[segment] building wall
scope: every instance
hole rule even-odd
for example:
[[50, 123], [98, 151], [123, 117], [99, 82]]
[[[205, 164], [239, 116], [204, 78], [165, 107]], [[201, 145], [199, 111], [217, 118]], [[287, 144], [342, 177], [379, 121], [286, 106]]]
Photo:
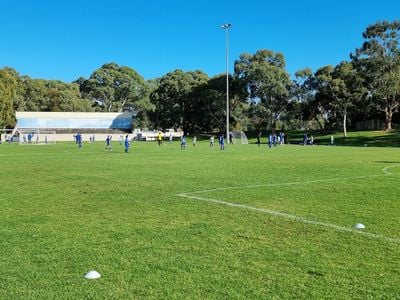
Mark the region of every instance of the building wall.
[[132, 129], [132, 113], [127, 112], [121, 113], [94, 113], [72, 112], [16, 112], [17, 123], [17, 127], [23, 129], [126, 129]]

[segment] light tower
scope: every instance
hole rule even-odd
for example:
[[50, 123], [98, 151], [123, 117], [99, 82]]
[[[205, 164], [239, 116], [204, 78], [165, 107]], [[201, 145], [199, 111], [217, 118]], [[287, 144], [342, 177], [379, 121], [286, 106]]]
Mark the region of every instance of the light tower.
[[229, 134], [229, 66], [228, 62], [229, 52], [229, 30], [232, 25], [233, 24], [227, 23], [222, 25], [221, 24], [221, 28], [225, 30], [226, 34], [226, 143], [230, 143]]

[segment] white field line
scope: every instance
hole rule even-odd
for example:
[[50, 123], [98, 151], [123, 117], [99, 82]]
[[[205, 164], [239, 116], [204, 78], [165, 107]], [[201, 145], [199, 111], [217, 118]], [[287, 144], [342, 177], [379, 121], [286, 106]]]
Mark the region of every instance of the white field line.
[[258, 185], [241, 187], [230, 187], [184, 193], [177, 194], [176, 196], [191, 199], [238, 208], [260, 212], [279, 217], [303, 223], [325, 227], [333, 229], [337, 231], [358, 234], [371, 238], [390, 242], [400, 244], [400, 239], [385, 236], [351, 228], [318, 221], [310, 220], [303, 217], [282, 212], [269, 209], [255, 207], [247, 205], [229, 202], [215, 199], [197, 196], [192, 194], [204, 193], [216, 191], [235, 189], [241, 189], [263, 187], [290, 185], [306, 184], [322, 182], [337, 181], [355, 179], [360, 179], [372, 177], [385, 176], [394, 174], [387, 171], [388, 167], [383, 169], [384, 175], [373, 175], [353, 177], [342, 178], [326, 179], [297, 182], [262, 185]]
[[[37, 153], [8, 153], [6, 154], [0, 153], [0, 157], [13, 157], [17, 156], [36, 157], [42, 157], [54, 155], [54, 156], [67, 155], [75, 155], [80, 152], [82, 152], [76, 146], [76, 150], [71, 148], [71, 150], [62, 152], [57, 152]], [[87, 152], [86, 151], [85, 156], [89, 155], [92, 156], [97, 155], [100, 153], [98, 152], [93, 152], [89, 153]], [[123, 153], [121, 152], [114, 152], [117, 153]]]
[[295, 185], [308, 184], [325, 182], [338, 181], [343, 181], [357, 179], [363, 179], [367, 178], [380, 177], [390, 175], [392, 175], [392, 173], [384, 173], [386, 174], [374, 175], [370, 175], [351, 177], [321, 179], [305, 181], [285, 182], [279, 183], [263, 184], [259, 185], [239, 186], [225, 187], [212, 189], [195, 191], [184, 193], [182, 194], [190, 194], [205, 193], [218, 191], [238, 189], [246, 189], [266, 187], [286, 186]]
[[400, 166], [400, 165], [395, 165], [386, 167], [382, 170], [385, 174], [390, 175], [394, 175], [398, 173], [396, 173], [391, 172], [388, 170], [395, 168], [399, 168]]
[[208, 202], [239, 208], [249, 210], [266, 213], [267, 214], [304, 223], [309, 224], [326, 227], [333, 229], [337, 231], [345, 232], [349, 232], [363, 235], [371, 238], [388, 241], [393, 243], [400, 244], [400, 239], [388, 237], [383, 235], [371, 233], [364, 231], [354, 229], [333, 224], [317, 221], [307, 219], [303, 217], [298, 216], [286, 213], [268, 209], [254, 207], [246, 205], [228, 202], [210, 198], [207, 198], [185, 194], [177, 194], [176, 196]]

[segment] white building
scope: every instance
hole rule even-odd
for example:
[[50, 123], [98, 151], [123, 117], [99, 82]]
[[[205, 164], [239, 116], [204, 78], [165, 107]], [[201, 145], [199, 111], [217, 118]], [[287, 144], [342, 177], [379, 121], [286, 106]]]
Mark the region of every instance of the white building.
[[116, 141], [124, 132], [132, 133], [132, 123], [133, 115], [131, 112], [115, 113], [91, 112], [16, 112], [17, 124], [13, 131], [13, 135], [18, 132], [21, 134], [33, 132], [38, 136], [44, 132], [56, 134], [56, 141], [72, 141], [72, 134], [80, 132], [86, 141], [92, 140], [95, 135], [97, 140], [103, 140], [107, 135], [111, 134]]

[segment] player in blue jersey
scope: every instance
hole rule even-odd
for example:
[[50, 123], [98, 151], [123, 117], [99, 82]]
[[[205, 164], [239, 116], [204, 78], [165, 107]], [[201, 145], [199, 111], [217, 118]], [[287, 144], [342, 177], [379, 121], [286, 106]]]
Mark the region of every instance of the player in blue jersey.
[[181, 150], [187, 149], [186, 148], [186, 139], [184, 135], [181, 137]]
[[224, 144], [225, 142], [223, 134], [222, 133], [219, 137], [219, 140], [220, 150], [225, 150]]
[[125, 140], [124, 144], [125, 142], [125, 152], [127, 153], [129, 152], [130, 144], [129, 140], [128, 135], [126, 135]]
[[109, 135], [107, 135], [106, 142], [106, 146], [105, 151], [112, 151], [111, 141], [112, 137]]
[[78, 148], [82, 148], [83, 141], [82, 140], [82, 136], [79, 132], [76, 136], [76, 143], [78, 144]]

